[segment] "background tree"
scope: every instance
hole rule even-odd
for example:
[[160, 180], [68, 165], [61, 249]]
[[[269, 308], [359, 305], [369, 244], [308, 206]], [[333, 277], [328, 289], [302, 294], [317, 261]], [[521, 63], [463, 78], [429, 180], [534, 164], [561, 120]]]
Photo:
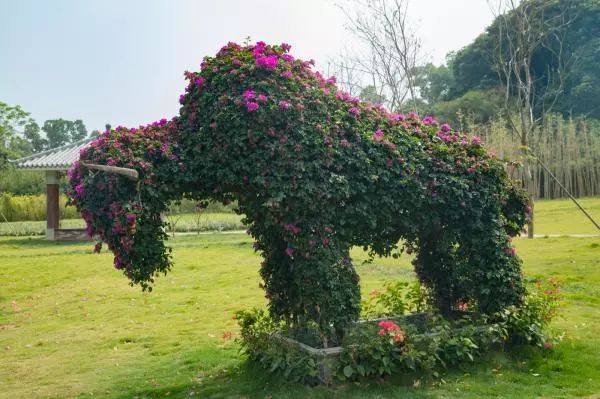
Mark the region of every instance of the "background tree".
[[[565, 54], [565, 33], [572, 19], [566, 6], [551, 11], [547, 9], [551, 3], [546, 1], [530, 0], [519, 2], [515, 0], [500, 0], [498, 7], [498, 16], [491, 28], [498, 39], [493, 50], [493, 68], [496, 72], [504, 92], [504, 115], [513, 132], [519, 139], [523, 150], [524, 184], [529, 193], [532, 208], [534, 195], [529, 144], [529, 139], [535, 129], [552, 110], [557, 100], [563, 91], [566, 77], [569, 73], [576, 57]], [[554, 68], [547, 66], [542, 69], [534, 62], [536, 54], [544, 60], [546, 65], [553, 64]], [[528, 235], [531, 239], [534, 233], [533, 212], [528, 225]]]
[[384, 95], [380, 93], [374, 85], [369, 85], [362, 88], [359, 96], [362, 101], [366, 101], [378, 105], [383, 104], [387, 101]]
[[408, 0], [355, 0], [353, 8], [342, 8], [348, 18], [348, 29], [364, 45], [364, 52], [356, 57], [362, 71], [372, 79], [372, 84], [381, 97], [386, 99], [386, 105], [394, 111], [402, 105], [409, 105], [410, 109], [418, 112], [419, 95], [416, 83], [416, 69], [421, 53], [421, 41], [411, 28], [408, 18]]
[[87, 136], [87, 130], [82, 120], [71, 121], [60, 118], [60, 119], [49, 120], [45, 121], [42, 129], [45, 133], [48, 141], [48, 147], [53, 148], [83, 139]]
[[23, 135], [25, 139], [29, 142], [34, 152], [39, 152], [43, 150], [48, 146], [48, 142], [41, 134], [41, 130], [39, 126], [36, 122], [32, 120], [24, 126]]
[[22, 133], [23, 127], [35, 123], [28, 112], [24, 111], [20, 106], [12, 106], [0, 101], [0, 170], [5, 169], [8, 165], [8, 159], [14, 158], [27, 155], [33, 151], [33, 148], [23, 136]]

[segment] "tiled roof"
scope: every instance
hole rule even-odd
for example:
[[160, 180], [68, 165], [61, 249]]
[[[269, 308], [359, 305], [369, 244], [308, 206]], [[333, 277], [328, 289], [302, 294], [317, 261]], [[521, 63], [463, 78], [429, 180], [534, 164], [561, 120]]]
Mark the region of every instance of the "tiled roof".
[[66, 170], [70, 168], [74, 162], [78, 160], [80, 155], [80, 150], [89, 146], [92, 140], [90, 139], [84, 139], [79, 141], [35, 154], [12, 161], [16, 168], [21, 169], [44, 170]]

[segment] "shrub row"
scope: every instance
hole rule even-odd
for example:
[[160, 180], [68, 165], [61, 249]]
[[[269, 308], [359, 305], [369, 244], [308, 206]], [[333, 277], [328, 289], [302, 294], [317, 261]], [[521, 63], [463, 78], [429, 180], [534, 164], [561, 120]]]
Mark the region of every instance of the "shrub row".
[[[46, 219], [46, 196], [42, 194], [36, 195], [14, 195], [10, 193], [4, 192], [0, 194], [0, 222], [35, 221], [42, 221]], [[220, 203], [212, 202], [203, 204], [200, 208], [197, 201], [186, 199], [170, 204], [168, 214], [179, 215], [177, 214], [202, 213], [231, 213], [236, 204], [224, 205]], [[74, 206], [66, 206], [67, 200], [66, 195], [60, 195], [60, 207], [61, 219], [73, 219], [81, 217]], [[190, 227], [185, 230], [174, 230], [177, 231], [194, 231], [223, 230], [218, 225], [213, 228], [196, 228]], [[192, 227], [192, 222], [187, 224]]]
[[[245, 228], [241, 222], [241, 216], [231, 213], [210, 213], [208, 214], [187, 214], [179, 215], [172, 217], [167, 215], [167, 220], [172, 222], [168, 228], [168, 233], [177, 232], [193, 232], [228, 231], [241, 230]], [[0, 236], [20, 236], [41, 235], [45, 234], [46, 225], [46, 221], [20, 221], [16, 222], [0, 222]], [[63, 219], [61, 222], [61, 228], [85, 228], [85, 222], [81, 219]]]
[[[37, 221], [46, 219], [46, 195], [13, 195], [9, 193], [0, 193], [0, 221], [4, 222], [27, 221]], [[59, 200], [60, 208], [60, 217], [66, 219], [79, 218], [79, 214], [75, 207], [65, 205], [67, 201], [66, 195], [61, 195]]]

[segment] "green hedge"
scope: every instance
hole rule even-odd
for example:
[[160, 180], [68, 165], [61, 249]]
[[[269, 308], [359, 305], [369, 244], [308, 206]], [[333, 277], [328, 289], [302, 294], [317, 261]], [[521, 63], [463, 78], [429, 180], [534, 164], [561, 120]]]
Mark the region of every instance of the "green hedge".
[[[0, 193], [0, 221], [7, 221], [11, 222], [18, 221], [37, 221], [46, 219], [46, 195], [13, 195], [9, 193]], [[66, 219], [79, 218], [79, 214], [75, 208], [70, 206], [66, 206], [67, 199], [66, 195], [61, 195], [59, 200], [60, 208], [60, 217]]]
[[[4, 192], [0, 194], [0, 222], [33, 221], [42, 221], [46, 219], [46, 196], [42, 194], [36, 195], [15, 195]], [[197, 201], [186, 199], [181, 201], [170, 205], [168, 214], [180, 214], [195, 213], [197, 210]], [[60, 200], [60, 215], [61, 219], [77, 219], [81, 216], [74, 207], [66, 205], [67, 201], [67, 196], [61, 193]], [[203, 209], [202, 213], [231, 213], [236, 204], [224, 205], [220, 203], [211, 202]]]

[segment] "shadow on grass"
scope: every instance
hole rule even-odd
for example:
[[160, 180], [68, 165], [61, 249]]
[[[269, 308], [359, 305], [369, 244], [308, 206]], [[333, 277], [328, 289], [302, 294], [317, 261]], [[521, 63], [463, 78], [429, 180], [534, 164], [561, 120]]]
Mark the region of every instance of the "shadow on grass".
[[[505, 352], [491, 352], [471, 363], [443, 372], [436, 378], [418, 373], [408, 373], [385, 378], [373, 378], [360, 382], [343, 382], [331, 387], [321, 386], [308, 386], [290, 382], [277, 375], [270, 374], [252, 362], [243, 360], [232, 364], [226, 369], [214, 369], [209, 372], [203, 372], [184, 382], [178, 382], [154, 387], [136, 388], [119, 394], [116, 398], [213, 398], [217, 399], [234, 398], [304, 399], [309, 398], [321, 399], [340, 398], [355, 399], [406, 398], [469, 397], [496, 397], [497, 395], [509, 397], [528, 397], [532, 395], [557, 393], [556, 388], [560, 388], [552, 381], [556, 376], [548, 372], [552, 363], [563, 362], [564, 352], [555, 353], [529, 347], [518, 347]], [[546, 385], [537, 392], [538, 384]], [[545, 374], [541, 379], [538, 373]]]

